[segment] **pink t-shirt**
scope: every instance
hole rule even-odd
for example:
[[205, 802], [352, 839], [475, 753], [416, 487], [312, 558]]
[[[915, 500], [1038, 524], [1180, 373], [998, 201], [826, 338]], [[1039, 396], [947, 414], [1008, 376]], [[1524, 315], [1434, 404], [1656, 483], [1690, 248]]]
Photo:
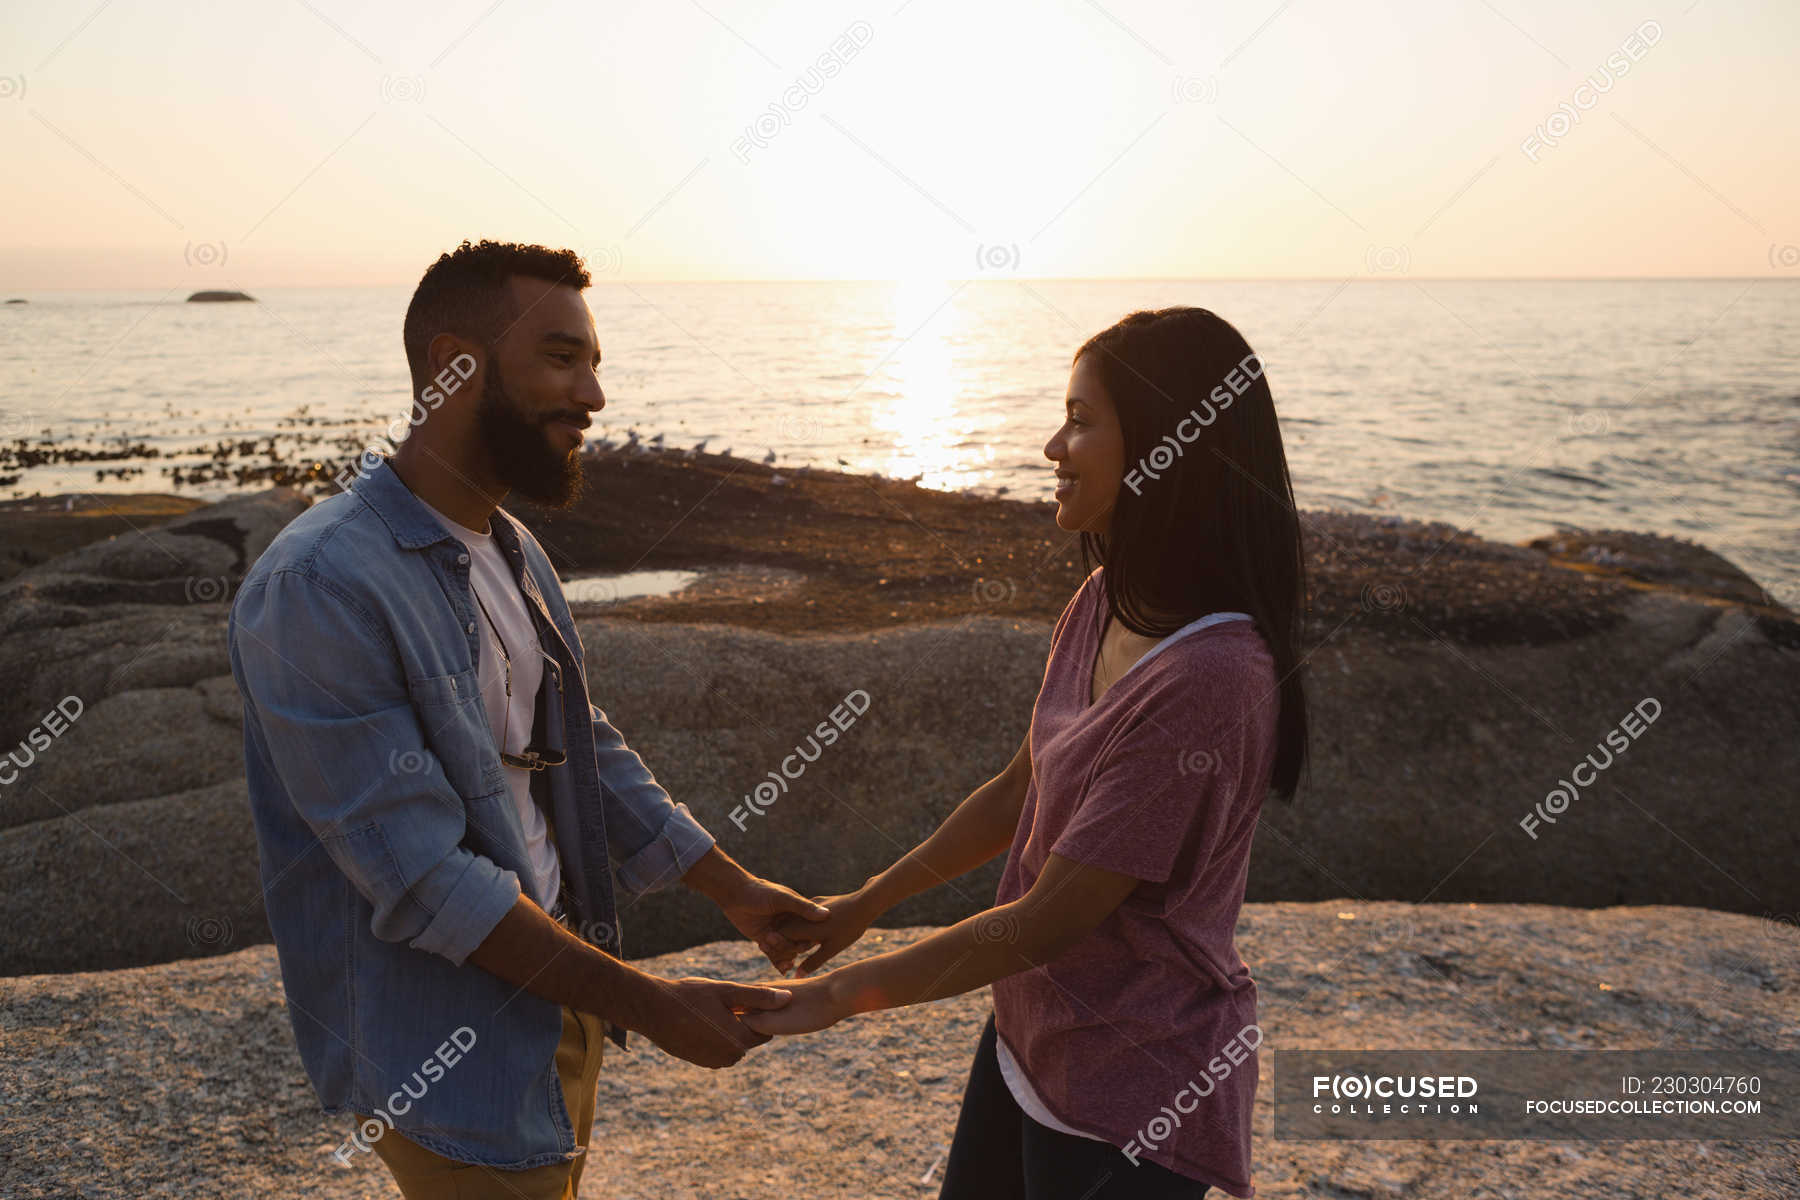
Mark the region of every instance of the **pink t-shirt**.
[[1044, 966], [1002, 978], [993, 985], [996, 1029], [1042, 1102], [1058, 1119], [1150, 1161], [1239, 1197], [1251, 1197], [1251, 1125], [1257, 1077], [1256, 985], [1236, 949], [1234, 931], [1243, 901], [1252, 839], [1272, 771], [1278, 698], [1272, 656], [1250, 620], [1227, 621], [1191, 632], [1130, 669], [1090, 706], [1092, 667], [1105, 607], [1097, 568], [1059, 618], [1031, 726], [1032, 778], [996, 900], [1004, 905], [1028, 892], [1051, 853], [1144, 880], [1091, 934]]

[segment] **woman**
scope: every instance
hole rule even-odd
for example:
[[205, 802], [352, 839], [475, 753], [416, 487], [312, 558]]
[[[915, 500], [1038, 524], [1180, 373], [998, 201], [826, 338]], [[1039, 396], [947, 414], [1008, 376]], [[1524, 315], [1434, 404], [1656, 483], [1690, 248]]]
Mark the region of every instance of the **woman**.
[[792, 984], [788, 1007], [742, 1018], [755, 1030], [776, 1035], [818, 1030], [852, 1014], [929, 1001], [993, 984], [994, 1007], [972, 1067], [941, 1196], [950, 1198], [1201, 1197], [1209, 1187], [1250, 1197], [1250, 1124], [1257, 1079], [1255, 985], [1233, 942], [1253, 835], [1266, 791], [1292, 798], [1305, 757], [1307, 722], [1297, 651], [1304, 587], [1300, 532], [1273, 402], [1259, 361], [1233, 326], [1202, 308], [1136, 312], [1083, 344], [1072, 364], [1064, 423], [1044, 448], [1056, 467], [1057, 525], [1081, 535], [1084, 563], [1099, 561], [1060, 617], [1027, 735], [1008, 768], [970, 795], [923, 844], [849, 895], [827, 898], [828, 920], [783, 924], [792, 953], [816, 945], [799, 974], [822, 966], [897, 902], [1009, 851], [995, 907], [907, 946]]

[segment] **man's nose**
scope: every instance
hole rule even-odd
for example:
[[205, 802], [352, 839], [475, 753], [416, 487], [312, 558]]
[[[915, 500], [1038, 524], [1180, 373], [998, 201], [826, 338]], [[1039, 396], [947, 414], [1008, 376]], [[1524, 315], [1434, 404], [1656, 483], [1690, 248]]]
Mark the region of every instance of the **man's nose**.
[[601, 411], [605, 406], [606, 401], [604, 391], [597, 378], [591, 375], [578, 391], [577, 400], [586, 409], [591, 412]]

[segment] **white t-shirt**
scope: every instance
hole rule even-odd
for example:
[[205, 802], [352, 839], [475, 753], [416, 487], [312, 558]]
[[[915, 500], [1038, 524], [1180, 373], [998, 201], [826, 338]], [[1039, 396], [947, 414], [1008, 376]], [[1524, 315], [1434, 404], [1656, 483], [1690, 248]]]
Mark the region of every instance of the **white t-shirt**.
[[[449, 531], [466, 545], [472, 557], [470, 583], [479, 600], [474, 614], [481, 638], [478, 679], [494, 740], [507, 754], [520, 754], [530, 742], [535, 716], [535, 700], [544, 673], [538, 638], [518, 582], [490, 530], [476, 533], [426, 503], [425, 505]], [[530, 770], [502, 764], [525, 835], [527, 855], [536, 878], [526, 882], [526, 891], [546, 911], [554, 905], [561, 883], [560, 861], [544, 815], [530, 792]], [[511, 699], [508, 705], [504, 662], [488, 619], [492, 618], [511, 660]]]
[[[1037, 1094], [1023, 1070], [1002, 1039], [996, 1038], [996, 1050], [1000, 1073], [1015, 1101], [1024, 1112], [1037, 1123], [1061, 1132], [1093, 1140], [1105, 1140], [1091, 1133], [1074, 1128], [1055, 1117]], [[1197, 619], [1175, 631], [1157, 643], [1121, 675], [1127, 674], [1184, 636], [1227, 621], [1253, 619], [1247, 614], [1236, 612], [1216, 612]]]

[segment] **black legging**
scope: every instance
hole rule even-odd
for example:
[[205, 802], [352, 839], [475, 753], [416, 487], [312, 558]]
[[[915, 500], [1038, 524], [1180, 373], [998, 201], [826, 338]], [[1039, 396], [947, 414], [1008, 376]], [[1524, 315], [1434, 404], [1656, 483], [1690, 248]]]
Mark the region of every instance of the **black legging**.
[[1135, 1167], [1118, 1147], [1052, 1129], [1030, 1118], [1016, 1103], [999, 1069], [994, 1018], [990, 1015], [982, 1034], [969, 1077], [939, 1200], [1202, 1200], [1209, 1189], [1204, 1184], [1141, 1158]]

